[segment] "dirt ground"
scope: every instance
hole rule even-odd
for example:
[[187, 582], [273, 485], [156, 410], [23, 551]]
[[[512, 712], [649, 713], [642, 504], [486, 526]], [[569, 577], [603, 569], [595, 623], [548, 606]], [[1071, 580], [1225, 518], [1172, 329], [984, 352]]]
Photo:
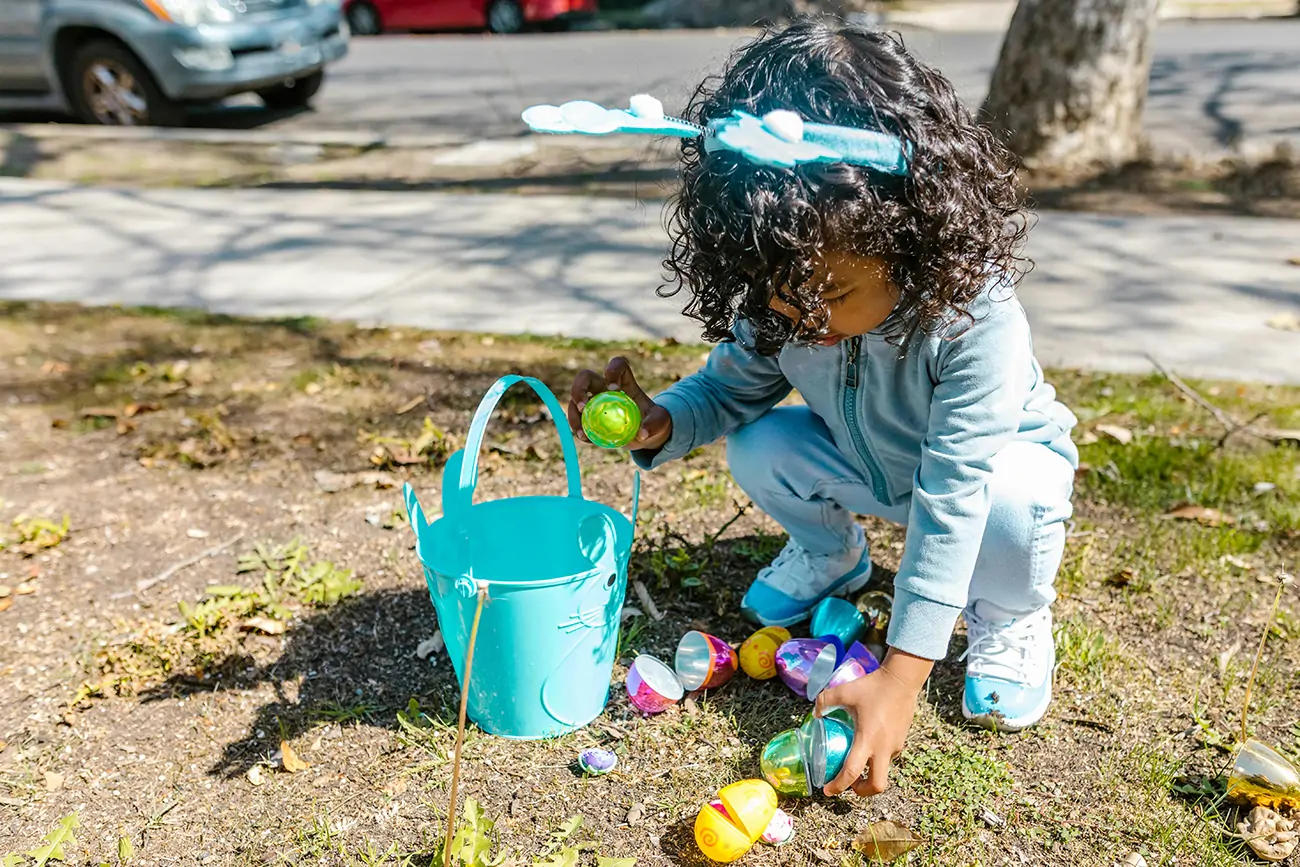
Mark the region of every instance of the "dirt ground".
[[[563, 394], [574, 369], [601, 364], [613, 349], [600, 345], [354, 328], [305, 320], [252, 322], [193, 314], [0, 304], [0, 797], [0, 854], [29, 852], [68, 815], [80, 823], [63, 852], [70, 864], [430, 864], [445, 824], [458, 687], [445, 653], [416, 656], [437, 625], [394, 485], [410, 480], [427, 506], [437, 505], [441, 461], [458, 445], [480, 396], [502, 373], [532, 373]], [[1251, 857], [1230, 835], [1239, 813], [1222, 798], [1250, 668], [1283, 571], [1294, 571], [1300, 549], [1300, 453], [1288, 436], [1226, 431], [1167, 380], [1055, 371], [1050, 375], [1077, 416], [1084, 462], [1059, 590], [1056, 701], [1043, 725], [1020, 736], [994, 735], [961, 723], [961, 634], [927, 685], [907, 751], [883, 797], [787, 800], [797, 837], [784, 848], [755, 847], [744, 865], [856, 864], [849, 842], [868, 823], [888, 817], [926, 840], [906, 858], [911, 865], [1109, 865], [1136, 851], [1152, 865], [1237, 865]], [[736, 681], [654, 718], [634, 714], [622, 689], [626, 663], [639, 651], [669, 659], [682, 632], [697, 627], [738, 642], [751, 632], [735, 607], [753, 573], [784, 543], [775, 525], [744, 505], [717, 445], [646, 477], [632, 577], [644, 582], [664, 617], [625, 620], [607, 711], [588, 728], [550, 742], [508, 742], [470, 730], [460, 792], [480, 805], [484, 845], [509, 863], [704, 864], [691, 835], [696, 810], [721, 784], [757, 774], [761, 747], [809, 709], [779, 682]], [[482, 497], [561, 490], [556, 438], [537, 402], [512, 391], [493, 426], [482, 468]], [[1252, 735], [1300, 754], [1300, 587], [1283, 593], [1247, 716]], [[1300, 429], [1300, 389], [1193, 382], [1204, 398], [1256, 429]], [[621, 455], [582, 450], [586, 495], [623, 508], [630, 499], [633, 469]], [[645, 345], [622, 348], [654, 386], [696, 367], [702, 347]], [[901, 529], [865, 521], [881, 583], [887, 584], [903, 543]], [[574, 768], [577, 751], [592, 745], [616, 751], [617, 770], [588, 779]]]

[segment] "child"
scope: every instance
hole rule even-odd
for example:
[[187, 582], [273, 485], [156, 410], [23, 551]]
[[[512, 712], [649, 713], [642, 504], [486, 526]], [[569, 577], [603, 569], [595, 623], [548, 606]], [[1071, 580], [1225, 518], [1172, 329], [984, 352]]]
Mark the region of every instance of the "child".
[[[621, 388], [640, 403], [645, 423], [630, 449], [641, 468], [652, 469], [725, 436], [729, 466], [737, 484], [790, 534], [789, 544], [749, 587], [741, 606], [758, 624], [789, 625], [802, 621], [820, 600], [865, 586], [873, 569], [856, 514], [878, 516], [907, 526], [885, 659], [879, 671], [818, 696], [818, 712], [840, 705], [854, 713], [857, 734], [843, 771], [824, 791], [875, 794], [885, 789], [891, 761], [902, 749], [922, 686], [964, 612], [968, 633], [963, 713], [980, 724], [1013, 732], [1037, 723], [1049, 706], [1054, 656], [1050, 606], [1064, 545], [1077, 453], [1068, 435], [1076, 420], [1056, 399], [1033, 355], [1026, 315], [1013, 294], [1026, 220], [1010, 155], [968, 114], [945, 77], [912, 57], [894, 36], [843, 24], [813, 21], [797, 24], [739, 51], [723, 78], [700, 86], [685, 119], [711, 132], [683, 140], [684, 179], [670, 214], [672, 249], [665, 266], [689, 296], [685, 313], [703, 323], [705, 338], [718, 343], [704, 367], [652, 399], [640, 388], [627, 361], [615, 358], [602, 374], [585, 371], [574, 381], [569, 412], [576, 434], [585, 400], [605, 388]], [[738, 108], [766, 128], [750, 138], [729, 136], [725, 120]], [[800, 162], [801, 133], [832, 144], [834, 155]], [[794, 390], [803, 405], [776, 406]]]

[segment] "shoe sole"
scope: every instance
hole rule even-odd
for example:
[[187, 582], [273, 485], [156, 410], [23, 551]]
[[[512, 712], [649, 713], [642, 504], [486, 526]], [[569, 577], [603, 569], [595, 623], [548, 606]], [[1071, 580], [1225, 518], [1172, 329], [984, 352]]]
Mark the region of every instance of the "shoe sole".
[[965, 691], [963, 689], [962, 708], [964, 718], [977, 726], [996, 732], [1018, 733], [1038, 723], [1044, 717], [1052, 699], [1052, 682], [1050, 675], [1043, 699], [1031, 712], [1017, 719], [1010, 719], [999, 713], [975, 714], [967, 704]]
[[864, 562], [841, 578], [829, 591], [813, 603], [802, 613], [788, 618], [778, 619], [765, 619], [751, 609], [742, 607], [742, 613], [763, 626], [789, 627], [810, 618], [812, 609], [822, 600], [834, 596], [844, 596], [864, 587], [870, 580], [874, 569], [869, 558], [864, 558]]

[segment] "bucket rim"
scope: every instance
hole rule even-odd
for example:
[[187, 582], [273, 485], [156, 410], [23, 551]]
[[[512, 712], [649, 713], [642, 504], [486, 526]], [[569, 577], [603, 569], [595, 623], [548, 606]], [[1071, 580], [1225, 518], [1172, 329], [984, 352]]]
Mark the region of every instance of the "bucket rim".
[[[477, 575], [454, 575], [436, 568], [419, 558], [422, 566], [429, 572], [454, 582], [462, 578], [467, 578], [481, 585], [496, 586], [512, 589], [546, 588], [585, 581], [604, 573], [603, 569], [594, 567], [582, 573], [539, 580], [517, 581], [490, 578]], [[626, 571], [621, 565], [613, 576], [616, 582]]]

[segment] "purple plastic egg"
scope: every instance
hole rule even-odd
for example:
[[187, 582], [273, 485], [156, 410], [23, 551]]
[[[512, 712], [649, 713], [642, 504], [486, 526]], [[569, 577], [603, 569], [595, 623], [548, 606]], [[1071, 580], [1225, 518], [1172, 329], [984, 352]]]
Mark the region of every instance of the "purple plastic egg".
[[818, 654], [829, 644], [825, 641], [811, 638], [794, 638], [782, 644], [777, 650], [775, 659], [777, 672], [782, 681], [802, 698], [807, 699], [808, 678]]
[[581, 769], [588, 775], [601, 775], [612, 771], [617, 764], [617, 756], [611, 751], [595, 748], [581, 750], [578, 757], [578, 763]]

